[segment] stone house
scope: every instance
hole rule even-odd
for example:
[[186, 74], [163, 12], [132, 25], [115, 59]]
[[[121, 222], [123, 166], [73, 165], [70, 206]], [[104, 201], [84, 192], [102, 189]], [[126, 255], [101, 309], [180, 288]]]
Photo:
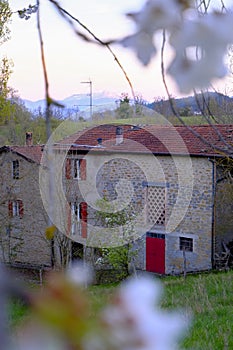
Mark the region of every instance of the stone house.
[[[178, 274], [184, 271], [198, 271], [209, 270], [216, 266], [216, 259], [232, 241], [232, 182], [228, 180], [232, 174], [232, 170], [221, 150], [226, 146], [224, 139], [231, 146], [233, 138], [233, 125], [220, 125], [216, 127], [218, 132], [210, 126], [195, 126], [192, 133], [188, 128], [156, 125], [142, 126], [110, 124], [88, 128], [65, 138], [53, 146], [55, 163], [54, 186], [55, 190], [53, 222], [60, 232], [69, 239], [70, 256], [76, 257], [83, 248], [92, 247], [94, 252], [100, 247], [116, 246], [132, 242], [134, 268], [162, 274]], [[46, 147], [34, 146], [29, 144], [25, 146], [3, 147], [0, 150], [2, 177], [1, 191], [4, 195], [1, 205], [5, 211], [3, 216], [5, 220], [2, 230], [2, 259], [45, 266], [52, 266], [53, 248], [50, 242], [43, 237], [47, 221], [46, 195], [49, 191], [45, 184], [38, 181], [39, 165], [42, 154], [46, 154]], [[119, 221], [109, 226], [109, 220], [117, 213]], [[14, 239], [15, 245], [9, 245], [9, 235]], [[59, 253], [54, 257], [59, 260]]]
[[[152, 125], [148, 126], [116, 125], [102, 125], [88, 129], [64, 139], [55, 146], [61, 151], [64, 146], [66, 154], [63, 170], [65, 191], [70, 210], [67, 215], [67, 235], [80, 244], [94, 247], [103, 246], [115, 246], [132, 241], [135, 252], [133, 260], [135, 268], [162, 274], [178, 274], [184, 271], [202, 271], [211, 269], [216, 266], [216, 259], [226, 252], [228, 244], [233, 241], [232, 201], [232, 181], [228, 181], [233, 169], [225, 166], [225, 157], [222, 151], [227, 144], [232, 151], [233, 127], [229, 125], [220, 125], [216, 127], [218, 132], [210, 126], [195, 126], [192, 133], [188, 128], [181, 126], [176, 127]], [[109, 204], [111, 213], [118, 212], [124, 223], [109, 227], [106, 214], [104, 223], [99, 220], [99, 211], [109, 211]], [[101, 199], [105, 198], [106, 208], [100, 206]]]
[[47, 219], [46, 211], [44, 211], [38, 184], [39, 166], [42, 153], [42, 146], [38, 145], [32, 145], [32, 133], [26, 133], [26, 146], [4, 146], [0, 148], [0, 175], [1, 173], [0, 186], [1, 197], [0, 204], [0, 215], [1, 219], [0, 236], [0, 261], [17, 266], [17, 264], [34, 267], [47, 267], [51, 266], [51, 243], [45, 239], [45, 230]]

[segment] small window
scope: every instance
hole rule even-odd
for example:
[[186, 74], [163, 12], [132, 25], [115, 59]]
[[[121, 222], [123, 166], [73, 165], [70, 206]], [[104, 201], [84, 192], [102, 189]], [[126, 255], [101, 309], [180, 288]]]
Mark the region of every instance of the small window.
[[19, 179], [19, 162], [18, 160], [14, 160], [12, 163], [12, 175], [13, 179]]
[[78, 204], [75, 202], [73, 203], [71, 203], [71, 209], [72, 215], [74, 218], [75, 219], [78, 221], [80, 221], [81, 217], [80, 216], [80, 204]]
[[79, 203], [79, 204], [75, 202], [74, 203], [70, 203], [70, 208], [71, 212], [70, 219], [70, 225], [71, 233], [74, 234], [78, 233], [80, 235], [84, 238], [88, 237], [87, 236], [87, 203], [83, 202]]
[[191, 238], [184, 237], [180, 237], [180, 250], [182, 251], [186, 251], [193, 252], [193, 239]]
[[77, 159], [67, 158], [66, 161], [65, 169], [66, 179], [71, 179], [86, 180], [86, 159]]
[[80, 159], [76, 159], [73, 161], [74, 171], [74, 179], [80, 179], [80, 174], [81, 176], [80, 171], [80, 167], [81, 161]]
[[23, 216], [24, 209], [23, 208], [23, 201], [21, 200], [16, 200], [12, 201], [9, 201], [8, 204], [8, 211], [9, 217], [18, 217], [22, 218]]

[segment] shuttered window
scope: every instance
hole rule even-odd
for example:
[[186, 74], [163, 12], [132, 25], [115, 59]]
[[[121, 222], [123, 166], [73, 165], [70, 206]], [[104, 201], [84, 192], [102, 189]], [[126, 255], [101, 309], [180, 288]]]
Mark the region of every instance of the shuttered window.
[[66, 179], [73, 179], [82, 180], [86, 180], [86, 159], [77, 159], [67, 158], [66, 160], [66, 164], [65, 169]]
[[87, 204], [86, 202], [82, 202], [78, 204], [77, 202], [69, 203], [69, 207], [67, 213], [67, 223], [68, 221], [67, 230], [67, 234], [71, 234], [73, 235], [77, 234], [81, 236], [83, 238], [87, 238], [87, 219], [88, 215], [87, 208]]
[[81, 224], [81, 235], [83, 238], [87, 238], [87, 214], [88, 216], [87, 209], [87, 203], [85, 202], [81, 202], [80, 204], [80, 208]]
[[8, 204], [8, 213], [9, 217], [18, 217], [22, 218], [24, 214], [23, 200], [15, 200], [13, 201], [9, 201]]

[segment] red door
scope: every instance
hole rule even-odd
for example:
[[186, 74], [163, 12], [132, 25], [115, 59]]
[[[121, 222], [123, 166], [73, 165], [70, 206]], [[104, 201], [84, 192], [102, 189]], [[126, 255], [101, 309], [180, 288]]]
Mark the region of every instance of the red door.
[[146, 241], [146, 270], [150, 272], [153, 272], [161, 274], [165, 274], [165, 236], [162, 234], [147, 234]]

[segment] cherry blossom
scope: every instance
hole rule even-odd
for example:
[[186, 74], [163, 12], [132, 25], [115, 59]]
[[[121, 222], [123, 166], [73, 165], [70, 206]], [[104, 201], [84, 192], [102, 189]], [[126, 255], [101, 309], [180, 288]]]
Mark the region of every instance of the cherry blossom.
[[140, 32], [133, 35], [127, 37], [122, 40], [121, 44], [125, 47], [131, 47], [135, 51], [138, 58], [144, 65], [147, 65], [150, 61], [152, 57], [156, 54], [156, 49], [154, 46], [153, 41], [153, 37], [147, 33], [145, 32]]
[[109, 341], [112, 349], [131, 350], [165, 350], [176, 349], [176, 342], [183, 332], [187, 327], [188, 321], [181, 314], [162, 311], [157, 305], [161, 294], [161, 286], [152, 279], [142, 277], [138, 279], [133, 279], [122, 285], [116, 297], [115, 302], [104, 311], [103, 315], [103, 319], [106, 325]]
[[137, 32], [121, 40], [119, 43], [125, 47], [130, 47], [135, 51], [138, 58], [144, 65], [147, 65], [156, 53], [156, 47], [155, 49], [153, 38], [156, 31], [167, 28], [171, 28], [179, 23], [182, 6], [178, 1], [172, 0], [162, 1], [164, 0], [148, 0], [145, 5], [140, 12], [127, 14], [129, 17], [133, 19], [137, 27]]
[[[227, 46], [227, 45], [233, 41], [232, 30], [233, 32], [233, 15], [229, 13], [227, 14], [212, 13], [191, 21], [185, 20], [180, 30], [174, 31], [170, 38], [170, 43], [174, 48], [176, 53], [173, 61], [168, 69], [168, 73], [175, 79], [181, 92], [190, 92], [190, 89], [208, 87], [214, 78], [221, 78], [228, 72], [223, 61]], [[191, 47], [193, 51], [193, 57], [188, 57], [188, 51]]]

